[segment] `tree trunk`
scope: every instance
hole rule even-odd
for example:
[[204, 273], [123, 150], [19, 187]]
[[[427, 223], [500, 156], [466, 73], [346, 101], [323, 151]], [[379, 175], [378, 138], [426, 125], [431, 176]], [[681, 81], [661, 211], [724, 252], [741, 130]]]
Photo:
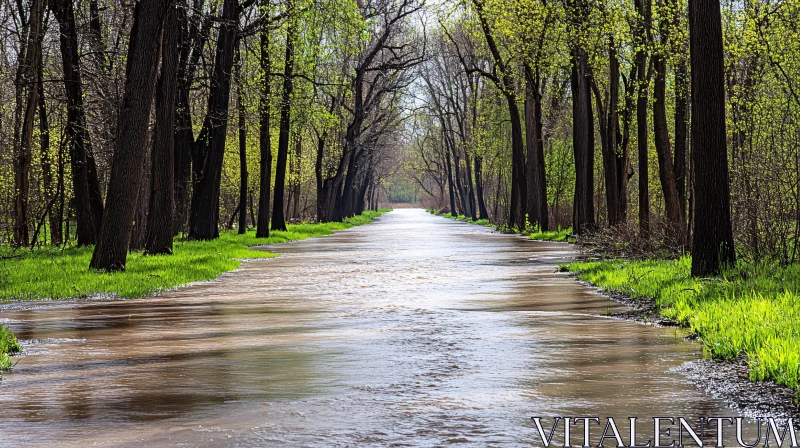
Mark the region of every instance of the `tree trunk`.
[[[294, 43], [296, 27], [295, 19], [290, 17], [287, 32], [285, 54], [285, 64], [283, 78], [283, 87], [279, 128], [279, 136], [273, 207], [272, 222], [272, 229], [286, 231], [287, 229], [284, 212], [284, 205], [286, 181], [286, 170], [290, 138], [291, 114], [291, 103], [293, 87]], [[287, 6], [291, 9], [295, 3], [291, 0]]]
[[510, 114], [512, 138], [512, 177], [511, 204], [508, 222], [509, 226], [515, 226], [521, 230], [525, 228], [524, 203], [527, 204], [527, 184], [525, 176], [524, 145], [520, 113], [514, 97], [510, 94], [505, 94]]
[[482, 174], [482, 157], [476, 155], [474, 159], [476, 191], [479, 211], [479, 219], [489, 219], [484, 198], [484, 194]]
[[521, 230], [525, 228], [525, 207], [527, 203], [527, 186], [525, 168], [525, 151], [520, 114], [513, 91], [514, 87], [514, 82], [502, 58], [485, 16], [482, 0], [472, 0], [479, 17], [480, 23], [490, 51], [501, 78], [494, 77], [494, 81], [502, 91], [507, 103], [511, 124], [512, 156], [512, 181], [510, 206], [507, 225], [511, 228], [516, 227]]
[[[185, 8], [179, 8], [178, 15], [183, 34], [178, 72], [177, 101], [176, 107], [174, 153], [174, 181], [175, 213], [173, 221], [173, 233], [177, 234], [182, 231], [187, 231], [187, 221], [189, 214], [189, 197], [192, 178], [192, 159], [195, 143], [191, 113], [189, 103], [189, 94], [194, 78], [195, 69], [199, 64], [200, 57], [207, 38], [211, 21], [209, 15], [201, 29], [197, 14], [193, 15], [193, 19], [190, 24]], [[195, 0], [193, 8], [197, 11], [202, 11], [206, 0]]]
[[719, 274], [722, 268], [735, 263], [735, 251], [732, 232], [726, 135], [722, 29], [719, 0], [691, 0], [689, 8], [692, 91], [692, 157], [694, 180], [694, 223], [692, 253], [692, 276], [699, 277]]
[[573, 100], [573, 142], [576, 176], [573, 223], [573, 231], [579, 235], [594, 228], [593, 180], [594, 166], [594, 141], [593, 116], [591, 104], [591, 93], [587, 74], [588, 68], [587, 54], [583, 49], [577, 48], [572, 51], [572, 68], [571, 85]]
[[682, 59], [677, 66], [675, 74], [675, 124], [674, 122], [675, 134], [674, 175], [682, 214], [685, 218], [687, 215], [686, 205], [687, 201], [687, 164], [688, 114], [688, 104], [687, 99], [688, 93], [688, 73], [686, 61]]
[[77, 34], [72, 0], [50, 0], [49, 6], [59, 24], [64, 86], [67, 100], [67, 120], [65, 132], [66, 144], [69, 150], [72, 178], [75, 215], [77, 223], [76, 234], [78, 246], [94, 244], [101, 228], [103, 212], [103, 205], [94, 158], [92, 153], [83, 101], [84, 96], [81, 77]]
[[[270, 198], [272, 167], [272, 159], [270, 129], [271, 74], [272, 67], [269, 49], [269, 33], [265, 26], [260, 32], [260, 63], [264, 78], [261, 83], [261, 91], [259, 107], [259, 134], [260, 156], [260, 174], [258, 220], [256, 234], [256, 238], [268, 238], [270, 227]], [[261, 0], [260, 4], [263, 12], [267, 14], [269, 10], [270, 0]]]
[[620, 184], [622, 179], [618, 172], [619, 164], [617, 150], [618, 143], [617, 138], [619, 123], [618, 105], [619, 99], [619, 64], [613, 42], [609, 45], [609, 83], [608, 102], [605, 108], [602, 107], [599, 89], [593, 84], [600, 121], [602, 145], [602, 155], [604, 170], [608, 224], [613, 227], [621, 222], [621, 203], [620, 196], [624, 193]]
[[454, 190], [453, 179], [449, 146], [446, 142], [443, 142], [443, 146], [445, 150], [445, 154], [447, 175], [448, 179], [447, 180], [449, 193], [450, 207], [449, 213], [453, 215], [457, 215], [455, 196]]
[[32, 157], [33, 136], [36, 113], [39, 106], [40, 80], [39, 74], [42, 61], [42, 41], [44, 34], [44, 20], [45, 0], [31, 0], [27, 26], [27, 35], [21, 37], [26, 41], [21, 44], [22, 52], [15, 80], [17, 97], [16, 102], [14, 137], [14, 227], [13, 238], [15, 246], [27, 246], [29, 239], [28, 214], [28, 198], [30, 186], [30, 176]]
[[177, 7], [169, 9], [162, 42], [161, 74], [158, 80], [155, 110], [155, 118], [151, 159], [150, 191], [145, 246], [145, 253], [150, 255], [161, 254], [172, 254], [174, 229], [173, 220], [175, 208], [174, 170], [175, 142], [175, 126], [179, 52], [183, 35], [178, 16], [178, 10], [184, 8], [186, 0], [177, 0]]
[[655, 70], [654, 99], [653, 111], [655, 143], [659, 167], [659, 173], [665, 204], [665, 209], [670, 228], [667, 233], [677, 247], [683, 247], [686, 243], [686, 226], [685, 219], [682, 213], [675, 179], [673, 161], [670, 145], [666, 109], [666, 60], [658, 53], [653, 62]]
[[317, 195], [316, 200], [316, 222], [324, 222], [327, 213], [326, 208], [327, 204], [324, 199], [326, 194], [326, 181], [323, 177], [323, 172], [322, 174], [324, 153], [327, 137], [327, 132], [325, 131], [322, 135], [318, 135], [317, 140], [317, 145], [315, 163], [315, 173], [316, 191]]
[[238, 224], [238, 234], [245, 234], [247, 230], [247, 203], [248, 181], [247, 158], [247, 140], [246, 117], [246, 110], [243, 98], [244, 94], [243, 81], [241, 70], [241, 58], [240, 49], [237, 49], [237, 62], [236, 66], [237, 84], [238, 128], [239, 157], [240, 167], [239, 215]]
[[468, 153], [465, 152], [466, 178], [467, 186], [468, 190], [469, 204], [470, 216], [473, 221], [476, 221], [478, 218], [478, 214], [476, 210], [475, 191], [473, 181], [473, 177], [471, 161]]
[[91, 268], [110, 271], [124, 270], [135, 212], [136, 196], [142, 182], [143, 162], [146, 152], [147, 130], [155, 87], [162, 31], [169, 8], [174, 8], [173, 1], [155, 0], [143, 0], [136, 4], [127, 60], [125, 90], [120, 116], [126, 119], [121, 120], [117, 131], [116, 146], [107, 193], [107, 207], [104, 213], [100, 236], [90, 264]]
[[541, 84], [538, 68], [535, 72], [526, 64], [525, 71], [526, 89], [525, 112], [527, 159], [527, 212], [530, 223], [536, 226], [542, 231], [548, 231], [548, 215], [547, 190], [544, 155], [542, 132]]
[[634, 0], [637, 11], [643, 21], [637, 27], [639, 49], [636, 54], [636, 61], [639, 83], [636, 109], [639, 186], [639, 214], [640, 234], [641, 238], [650, 238], [650, 210], [648, 156], [648, 91], [651, 75], [647, 65], [647, 55], [645, 47], [649, 44], [649, 30], [651, 21], [650, 10], [650, 0]]
[[237, 0], [224, 0], [220, 30], [215, 55], [214, 67], [211, 79], [207, 112], [199, 138], [195, 144], [192, 159], [192, 168], [194, 175], [194, 186], [191, 203], [189, 230], [189, 240], [211, 240], [219, 237], [219, 195], [228, 121], [231, 79], [238, 29], [239, 8]]
[[293, 210], [292, 218], [298, 222], [300, 219], [300, 212], [299, 208], [301, 192], [300, 185], [300, 175], [302, 155], [302, 136], [297, 132], [295, 136], [295, 154], [293, 166], [293, 191], [292, 196], [293, 202], [292, 206]]
[[[38, 98], [38, 107], [39, 115], [41, 163], [43, 187], [45, 198], [49, 201], [53, 201], [60, 193], [59, 182], [55, 191], [53, 191], [53, 178], [51, 157], [50, 150], [51, 146], [50, 139], [50, 128], [47, 111], [43, 83], [43, 78], [42, 67], [40, 63], [38, 77], [38, 87], [39, 91]], [[57, 246], [62, 243], [62, 226], [60, 215], [56, 213], [56, 207], [51, 203], [47, 213], [48, 217], [50, 240], [51, 245]]]

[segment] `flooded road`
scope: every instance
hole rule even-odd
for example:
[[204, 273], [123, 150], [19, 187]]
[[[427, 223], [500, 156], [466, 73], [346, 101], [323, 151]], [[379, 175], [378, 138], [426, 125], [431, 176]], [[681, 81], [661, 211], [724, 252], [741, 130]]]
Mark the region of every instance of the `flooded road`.
[[[197, 284], [155, 298], [123, 301], [5, 305], [0, 312], [4, 322], [25, 342], [26, 355], [0, 385], [0, 446], [334, 446], [542, 446], [530, 417], [559, 415], [614, 417], [627, 428], [627, 417], [736, 415], [669, 368], [700, 357], [700, 345], [687, 342], [674, 330], [601, 317], [624, 309], [556, 270], [555, 264], [576, 255], [570, 246], [557, 243], [536, 243], [481, 227], [436, 217], [419, 210], [396, 210], [371, 224], [328, 236], [274, 247], [280, 258], [250, 262], [212, 282]], [[572, 442], [580, 445], [582, 431], [575, 427]], [[642, 439], [652, 438], [643, 424]]]

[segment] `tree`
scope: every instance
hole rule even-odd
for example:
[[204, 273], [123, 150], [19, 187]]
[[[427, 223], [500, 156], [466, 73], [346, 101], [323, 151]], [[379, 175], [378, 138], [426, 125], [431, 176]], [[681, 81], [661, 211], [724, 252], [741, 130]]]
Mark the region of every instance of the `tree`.
[[[493, 73], [481, 72], [482, 75], [487, 77], [494, 82], [501, 91], [506, 101], [509, 112], [511, 123], [512, 157], [512, 178], [511, 201], [508, 223], [509, 227], [522, 229], [526, 227], [524, 210], [527, 203], [527, 182], [526, 178], [524, 145], [521, 118], [514, 91], [514, 81], [511, 73], [511, 69], [504, 60], [490, 28], [484, 9], [482, 0], [473, 0], [472, 3], [478, 15], [481, 27], [496, 67]], [[474, 72], [476, 67], [467, 69], [468, 73]]]
[[238, 132], [240, 175], [239, 196], [239, 203], [238, 234], [245, 234], [247, 230], [247, 209], [248, 187], [247, 154], [247, 135], [246, 106], [244, 100], [244, 93], [245, 89], [243, 84], [241, 52], [241, 47], [237, 49], [236, 60], [237, 101], [238, 117]]
[[691, 129], [693, 146], [692, 157], [694, 177], [694, 198], [695, 202], [691, 274], [696, 277], [700, 277], [719, 274], [722, 268], [735, 263], [735, 252], [732, 229], [726, 134], [722, 28], [719, 0], [690, 0], [689, 6], [692, 101], [693, 108]]
[[[281, 102], [279, 129], [279, 136], [272, 217], [272, 229], [286, 231], [287, 229], [284, 213], [284, 208], [286, 176], [286, 169], [290, 139], [293, 81], [294, 57], [294, 48], [296, 36], [296, 18], [291, 17], [287, 29], [285, 52], [285, 60], [283, 78], [283, 88]], [[290, 10], [294, 8], [294, 0], [292, 0], [286, 5]]]
[[172, 1], [158, 0], [143, 0], [136, 4], [129, 46], [124, 97], [120, 113], [125, 119], [120, 121], [116, 139], [116, 146], [107, 195], [107, 203], [99, 240], [94, 250], [90, 266], [95, 269], [112, 271], [124, 270], [135, 210], [135, 196], [139, 190], [142, 179], [143, 162], [146, 148], [148, 122], [155, 88], [162, 33], [168, 10], [175, 7]]
[[60, 45], [63, 71], [63, 80], [67, 102], [67, 120], [65, 132], [66, 145], [69, 149], [70, 163], [72, 178], [74, 205], [77, 223], [76, 233], [78, 246], [94, 244], [100, 231], [103, 214], [103, 204], [95, 160], [93, 155], [84, 106], [84, 91], [82, 82], [80, 60], [78, 48], [78, 39], [72, 0], [49, 0], [49, 6], [59, 24]]
[[573, 231], [579, 235], [593, 229], [595, 224], [594, 209], [594, 121], [591, 103], [591, 94], [590, 85], [591, 77], [588, 52], [583, 48], [583, 36], [589, 12], [589, 3], [585, 0], [570, 0], [570, 20], [572, 25], [573, 41], [571, 48], [572, 67], [571, 72], [571, 83], [573, 119], [573, 147], [575, 163], [575, 193], [573, 211]]
[[639, 215], [640, 237], [649, 239], [650, 233], [649, 169], [648, 164], [649, 157], [648, 136], [648, 118], [647, 113], [649, 84], [652, 77], [652, 63], [648, 66], [648, 55], [647, 50], [651, 40], [650, 36], [652, 25], [651, 0], [634, 0], [637, 14], [635, 31], [637, 48], [636, 57], [638, 89], [636, 108], [638, 167], [639, 181], [638, 185], [639, 191]]
[[178, 10], [185, 7], [185, 0], [177, 0], [177, 6], [169, 9], [162, 42], [161, 71], [158, 81], [155, 110], [155, 119], [151, 160], [150, 192], [146, 231], [145, 254], [172, 254], [173, 234], [173, 216], [175, 209], [174, 169], [175, 115], [177, 95], [179, 52], [182, 39], [182, 29], [179, 22]]
[[[272, 67], [270, 55], [269, 34], [265, 26], [259, 31], [259, 60], [263, 78], [260, 84], [259, 109], [259, 137], [260, 159], [260, 177], [258, 218], [256, 238], [268, 238], [270, 230], [270, 196], [272, 168], [272, 158], [270, 134], [270, 103], [272, 99], [271, 92], [271, 73]], [[270, 11], [270, 0], [261, 0], [260, 6], [262, 14], [268, 15]]]
[[219, 237], [219, 198], [225, 142], [227, 130], [231, 81], [238, 30], [238, 25], [240, 9], [237, 0], [224, 0], [220, 28], [215, 54], [214, 65], [208, 99], [207, 111], [199, 137], [193, 146], [192, 163], [194, 182], [191, 203], [189, 229], [188, 237], [193, 240], [211, 240]]
[[30, 4], [30, 11], [26, 20], [23, 19], [23, 35], [20, 47], [22, 56], [15, 79], [17, 98], [15, 114], [14, 165], [14, 199], [14, 244], [18, 246], [27, 246], [29, 238], [28, 217], [28, 199], [30, 184], [31, 156], [33, 141], [34, 122], [39, 101], [39, 73], [42, 62], [42, 41], [44, 33], [43, 24], [45, 7], [44, 0], [33, 0]]

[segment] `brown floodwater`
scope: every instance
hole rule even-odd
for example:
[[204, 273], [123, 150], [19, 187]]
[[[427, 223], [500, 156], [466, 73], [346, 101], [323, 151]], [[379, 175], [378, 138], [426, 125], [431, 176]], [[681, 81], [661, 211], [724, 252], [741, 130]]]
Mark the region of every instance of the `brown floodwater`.
[[[556, 270], [556, 264], [578, 255], [568, 244], [534, 242], [430, 215], [421, 210], [403, 209], [385, 215], [376, 222], [332, 235], [268, 248], [281, 254], [279, 258], [250, 262], [214, 281], [195, 284], [152, 298], [133, 300], [21, 303], [2, 306], [2, 320], [23, 340], [26, 354], [0, 384], [0, 446], [433, 446], [455, 444], [466, 446], [541, 446], [531, 416], [584, 416], [615, 417], [627, 443], [627, 417], [684, 416], [688, 418], [737, 414], [669, 369], [702, 356], [699, 344], [684, 341], [681, 331], [603, 317], [606, 313], [625, 309]], [[583, 429], [573, 428], [573, 443], [581, 444]], [[652, 439], [652, 429], [642, 424], [642, 440]]]

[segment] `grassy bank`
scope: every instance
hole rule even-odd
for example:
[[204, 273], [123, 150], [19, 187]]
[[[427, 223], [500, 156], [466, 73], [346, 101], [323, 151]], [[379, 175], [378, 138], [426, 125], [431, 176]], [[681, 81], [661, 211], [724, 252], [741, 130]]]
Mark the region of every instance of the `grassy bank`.
[[525, 235], [530, 239], [534, 240], [545, 241], [576, 242], [572, 233], [572, 228], [561, 229], [560, 227], [556, 230], [543, 232], [538, 229], [530, 226], [522, 231], [515, 230], [511, 231], [505, 226], [497, 226], [491, 223], [488, 219], [474, 220], [463, 215], [453, 215], [449, 213], [441, 213], [435, 210], [429, 209], [427, 211], [432, 214], [446, 218], [461, 221], [472, 224], [482, 225], [488, 227], [493, 227], [497, 230], [509, 233], [515, 233]]
[[635, 298], [653, 298], [661, 309], [661, 314], [688, 328], [701, 339], [705, 352], [712, 357], [722, 359], [733, 359], [745, 354], [749, 365], [751, 379], [755, 381], [771, 380], [800, 392], [800, 298], [798, 291], [800, 284], [800, 266], [779, 267], [764, 265], [741, 264], [720, 277], [712, 279], [695, 279], [690, 276], [691, 258], [685, 257], [676, 260], [638, 261], [611, 260], [607, 261], [573, 263], [565, 267], [581, 279], [592, 283], [605, 290], [619, 292]]
[[275, 244], [331, 234], [336, 231], [367, 223], [387, 210], [369, 211], [341, 223], [301, 224], [290, 225], [287, 232], [273, 231], [268, 239], [256, 239], [254, 229], [241, 236], [234, 231], [222, 232], [219, 239], [211, 241], [175, 241], [173, 255], [161, 256], [144, 256], [141, 252], [129, 253], [125, 273], [103, 273], [89, 270], [88, 266], [93, 248], [43, 249], [32, 252], [6, 253], [0, 264], [0, 301], [77, 298], [104, 294], [127, 298], [141, 297], [193, 282], [213, 279], [223, 273], [236, 269], [243, 259], [259, 259], [275, 257], [272, 253], [249, 248], [248, 246]]

